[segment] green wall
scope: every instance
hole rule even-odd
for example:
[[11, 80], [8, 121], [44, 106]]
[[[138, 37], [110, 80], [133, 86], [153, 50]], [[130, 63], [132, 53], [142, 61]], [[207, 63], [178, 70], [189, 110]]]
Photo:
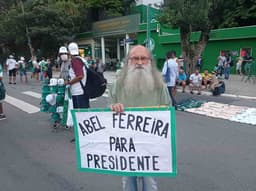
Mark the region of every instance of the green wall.
[[256, 56], [255, 55], [254, 51], [256, 51], [256, 38], [251, 38], [247, 39], [242, 39], [230, 40], [214, 41], [210, 41], [207, 45], [204, 52], [203, 53], [204, 64], [202, 68], [212, 70], [217, 62], [217, 58], [222, 50], [236, 51], [238, 52], [238, 56], [234, 55], [232, 55], [232, 56], [234, 63], [234, 67], [232, 67], [232, 73], [236, 72], [235, 71], [235, 66], [237, 57], [239, 56], [241, 47], [242, 48], [252, 48], [252, 56]]
[[[237, 52], [238, 56], [232, 55], [234, 61], [234, 65], [231, 70], [234, 74], [235, 68], [236, 60], [240, 53], [240, 49], [245, 48], [252, 48], [252, 56], [256, 57], [255, 56], [256, 46], [256, 26], [249, 26], [247, 27], [240, 27], [227, 29], [213, 30], [211, 32], [210, 39], [203, 53], [202, 52], [203, 59], [203, 63], [202, 70], [207, 69], [211, 71], [217, 63], [217, 58], [222, 50], [228, 51]], [[181, 53], [180, 36], [177, 30], [169, 31], [169, 34], [162, 35], [160, 31], [156, 31], [158, 22], [150, 25], [150, 37], [154, 39], [155, 43], [155, 47], [153, 53], [155, 59], [157, 63], [157, 68], [161, 69], [163, 65], [165, 59], [165, 55], [167, 51], [171, 50], [175, 50], [179, 58]], [[138, 34], [138, 44], [142, 44], [146, 38], [146, 28], [147, 28], [145, 24], [141, 24], [139, 28], [140, 28], [140, 32]], [[192, 41], [197, 41], [199, 37], [199, 32], [194, 32], [191, 37]]]

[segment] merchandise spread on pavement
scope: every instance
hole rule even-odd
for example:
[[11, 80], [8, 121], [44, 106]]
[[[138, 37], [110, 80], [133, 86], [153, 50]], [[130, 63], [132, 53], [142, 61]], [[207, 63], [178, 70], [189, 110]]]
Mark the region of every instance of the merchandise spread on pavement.
[[183, 108], [182, 110], [184, 111], [193, 113], [207, 116], [217, 118], [224, 119], [236, 122], [244, 123], [252, 125], [256, 125], [256, 108], [245, 107], [243, 106], [238, 106], [226, 104], [214, 102], [208, 102], [204, 103], [200, 102], [202, 103], [197, 107]]

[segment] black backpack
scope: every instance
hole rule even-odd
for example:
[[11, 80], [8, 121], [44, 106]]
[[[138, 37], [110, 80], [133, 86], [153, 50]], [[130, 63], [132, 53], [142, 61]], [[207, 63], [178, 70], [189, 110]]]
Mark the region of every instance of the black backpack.
[[102, 73], [97, 72], [93, 69], [87, 66], [83, 59], [80, 57], [76, 57], [78, 58], [83, 62], [87, 72], [87, 77], [85, 86], [83, 85], [81, 81], [80, 82], [81, 85], [83, 89], [85, 94], [90, 98], [94, 98], [102, 96], [106, 89], [107, 85], [107, 81], [104, 77]]
[[218, 86], [216, 86], [212, 92], [213, 95], [215, 96], [222, 95], [220, 94], [225, 93], [225, 83], [222, 81], [220, 81]]

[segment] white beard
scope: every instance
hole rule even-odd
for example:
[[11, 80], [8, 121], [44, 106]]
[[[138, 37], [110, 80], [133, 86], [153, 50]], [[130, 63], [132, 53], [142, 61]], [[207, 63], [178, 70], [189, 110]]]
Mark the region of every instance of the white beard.
[[137, 66], [133, 64], [129, 64], [128, 67], [127, 75], [124, 81], [124, 89], [126, 93], [126, 94], [137, 95], [145, 95], [153, 91], [155, 86], [154, 79], [152, 73], [152, 68], [151, 64], [147, 64], [142, 66]]

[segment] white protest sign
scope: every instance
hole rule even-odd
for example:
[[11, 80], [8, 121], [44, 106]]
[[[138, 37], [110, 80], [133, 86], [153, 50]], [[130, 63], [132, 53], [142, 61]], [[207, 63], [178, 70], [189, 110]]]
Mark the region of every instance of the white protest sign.
[[72, 110], [72, 115], [74, 123], [78, 166], [81, 171], [112, 174], [126, 176], [176, 176], [177, 172], [176, 165], [176, 131], [175, 112], [174, 108], [165, 107], [163, 108], [125, 108], [125, 112], [121, 113], [112, 112], [108, 109], [88, 109]]

